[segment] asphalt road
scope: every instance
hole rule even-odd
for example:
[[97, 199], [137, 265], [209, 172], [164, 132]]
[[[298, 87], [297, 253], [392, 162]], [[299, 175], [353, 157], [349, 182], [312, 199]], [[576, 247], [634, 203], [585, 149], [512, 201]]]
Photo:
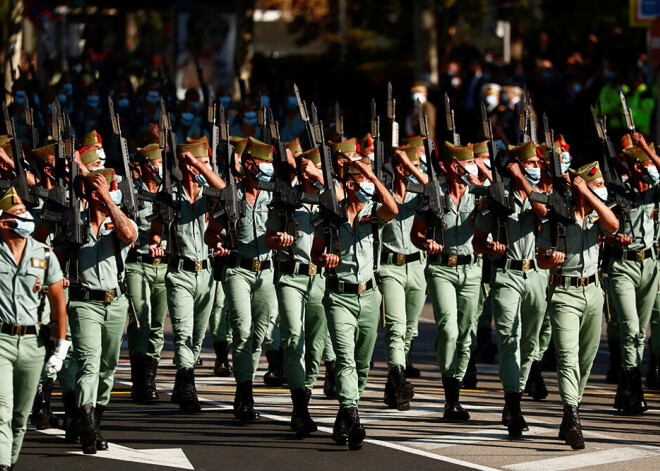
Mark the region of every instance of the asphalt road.
[[[202, 356], [205, 364], [199, 369], [197, 386], [203, 405], [202, 414], [184, 415], [168, 401], [175, 374], [170, 343], [160, 365], [158, 386], [161, 390], [161, 401], [149, 406], [134, 404], [130, 399], [128, 352], [123, 351], [111, 402], [104, 418], [103, 433], [110, 442], [110, 450], [87, 456], [82, 455], [78, 446], [65, 443], [60, 430], [28, 431], [16, 470], [148, 470], [185, 469], [205, 470], [226, 469], [359, 469], [363, 470], [454, 469], [554, 470], [589, 469], [604, 471], [639, 469], [660, 469], [660, 391], [646, 391], [650, 409], [644, 416], [632, 417], [620, 415], [611, 407], [615, 387], [604, 382], [608, 361], [607, 343], [603, 340], [581, 408], [581, 415], [586, 444], [586, 450], [574, 451], [557, 439], [561, 410], [555, 373], [543, 372], [551, 395], [539, 403], [526, 398], [521, 405], [530, 429], [521, 439], [511, 440], [500, 422], [503, 397], [496, 364], [478, 364], [479, 378], [477, 389], [462, 391], [462, 403], [472, 416], [467, 423], [449, 423], [442, 420], [443, 395], [440, 377], [432, 349], [434, 331], [428, 304], [420, 322], [420, 336], [415, 345], [414, 362], [422, 371], [422, 377], [414, 381], [416, 393], [411, 410], [406, 412], [387, 409], [381, 401], [387, 373], [384, 355], [383, 336], [380, 332], [368, 385], [360, 407], [361, 419], [367, 430], [367, 440], [362, 450], [353, 452], [334, 444], [330, 436], [338, 404], [322, 395], [322, 376], [313, 392], [311, 412], [320, 430], [309, 438], [297, 439], [287, 426], [291, 408], [288, 390], [265, 387], [261, 379], [266, 366], [263, 362], [255, 380], [255, 403], [263, 418], [254, 424], [242, 426], [232, 417], [234, 379], [212, 377], [213, 354], [209, 344]], [[61, 400], [56, 395], [53, 406], [61, 418]]]

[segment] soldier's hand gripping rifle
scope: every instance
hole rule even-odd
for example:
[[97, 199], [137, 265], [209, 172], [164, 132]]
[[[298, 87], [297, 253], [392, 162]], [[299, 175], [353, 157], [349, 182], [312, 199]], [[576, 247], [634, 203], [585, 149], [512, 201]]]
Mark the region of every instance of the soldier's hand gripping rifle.
[[113, 135], [116, 141], [117, 149], [119, 150], [121, 163], [120, 168], [122, 172], [122, 179], [117, 185], [122, 195], [122, 200], [121, 207], [129, 218], [135, 221], [137, 218], [139, 207], [132, 173], [130, 165], [130, 159], [126, 140], [122, 135], [119, 115], [115, 113], [113, 99], [108, 95], [108, 105]]
[[485, 204], [481, 211], [484, 216], [492, 212], [497, 222], [497, 228], [493, 236], [494, 241], [507, 245], [508, 243], [508, 235], [506, 227], [506, 218], [513, 213], [513, 206], [510, 196], [506, 195], [500, 167], [500, 158], [497, 145], [493, 135], [492, 124], [487, 114], [486, 106], [482, 101], [481, 106], [481, 114], [484, 138], [488, 140], [488, 149], [491, 162], [492, 183], [488, 186], [473, 186], [471, 192], [477, 195], [486, 196]]
[[[454, 111], [451, 106], [450, 100], [447, 93], [445, 93], [444, 98], [445, 107], [445, 111], [447, 130], [450, 142], [455, 146], [460, 146], [461, 144], [459, 135], [456, 131]], [[423, 119], [421, 114], [419, 115], [420, 123], [420, 131], [421, 129], [421, 123]], [[417, 105], [418, 112], [421, 112], [421, 105]], [[428, 128], [423, 135], [429, 136]], [[424, 126], [427, 128], [427, 125]], [[427, 156], [428, 159], [428, 153]]]
[[556, 251], [566, 252], [566, 227], [575, 221], [574, 213], [567, 203], [570, 183], [562, 176], [561, 161], [561, 157], [559, 153], [555, 152], [554, 145], [554, 135], [549, 126], [547, 117], [544, 113], [543, 119], [544, 123], [545, 144], [548, 149], [550, 158], [550, 170], [552, 181], [552, 190], [550, 194], [534, 191], [529, 195], [530, 201], [546, 205], [548, 211], [546, 218], [550, 222], [551, 240], [551, 246], [549, 254]]
[[3, 114], [7, 135], [10, 139], [10, 145], [13, 156], [14, 170], [13, 168], [14, 177], [8, 185], [6, 181], [0, 188], [8, 189], [10, 185], [13, 186], [24, 204], [30, 207], [38, 204], [38, 198], [31, 193], [27, 178], [26, 170], [30, 170], [29, 165], [25, 159], [23, 152], [22, 144], [16, 133], [14, 125], [14, 120], [10, 116], [5, 102], [2, 103]]

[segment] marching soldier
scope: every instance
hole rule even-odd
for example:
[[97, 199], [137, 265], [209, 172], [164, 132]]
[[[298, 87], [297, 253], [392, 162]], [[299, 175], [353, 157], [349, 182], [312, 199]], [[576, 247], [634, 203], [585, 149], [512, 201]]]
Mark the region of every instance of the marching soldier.
[[[208, 324], [214, 295], [212, 269], [207, 248], [204, 243], [204, 235], [208, 225], [208, 199], [202, 191], [206, 185], [220, 189], [225, 187], [224, 181], [210, 169], [208, 141], [205, 135], [200, 139], [177, 145], [176, 151], [179, 155], [179, 164], [183, 177], [182, 182], [174, 187], [174, 200], [181, 214], [174, 225], [172, 240], [167, 240], [172, 254], [165, 279], [167, 296], [167, 304], [174, 334], [174, 357], [177, 370], [171, 401], [179, 406], [184, 412], [197, 412], [201, 410], [196, 392], [194, 371]], [[150, 246], [161, 243], [162, 230], [155, 225], [151, 235]], [[153, 256], [163, 256], [162, 252]]]
[[[129, 312], [129, 321], [127, 329], [128, 348], [131, 366], [131, 380], [133, 384], [130, 397], [136, 402], [151, 401], [158, 399], [155, 381], [159, 361], [164, 343], [164, 324], [167, 311], [167, 302], [165, 282], [168, 258], [163, 252], [167, 240], [161, 241], [161, 248], [154, 244], [149, 244], [148, 237], [152, 225], [146, 218], [153, 213], [153, 203], [144, 200], [144, 205], [138, 214], [138, 241], [128, 254], [126, 262], [126, 280], [129, 298], [133, 301], [136, 317]], [[137, 150], [141, 173], [140, 179], [135, 180], [137, 193], [156, 193], [159, 189], [163, 171], [161, 150], [157, 144], [150, 144]]]
[[629, 169], [629, 198], [634, 202], [630, 217], [630, 224], [627, 220], [621, 228], [622, 235], [615, 237], [607, 237], [606, 242], [612, 245], [608, 270], [609, 292], [618, 317], [620, 328], [622, 371], [614, 404], [615, 408], [631, 414], [640, 414], [647, 410], [642, 387], [641, 367], [647, 330], [658, 287], [658, 269], [654, 253], [655, 227], [653, 216], [655, 205], [660, 199], [658, 188], [660, 159], [648, 145], [641, 134], [634, 134], [632, 138], [636, 146], [623, 150]]
[[405, 376], [406, 354], [406, 333], [408, 324], [417, 324], [426, 298], [426, 281], [423, 276], [427, 258], [411, 242], [411, 230], [419, 202], [419, 196], [407, 191], [408, 182], [426, 184], [429, 178], [420, 170], [420, 160], [415, 146], [402, 146], [395, 151], [396, 164], [394, 168], [395, 175], [392, 188], [398, 209], [398, 215], [384, 227], [382, 233], [382, 250], [379, 273], [385, 313], [385, 332], [386, 358], [389, 371], [384, 394], [384, 402], [389, 407], [408, 411], [415, 389]]
[[77, 255], [79, 262], [79, 279], [71, 279], [69, 293], [69, 315], [73, 345], [78, 364], [76, 380], [76, 397], [81, 416], [80, 440], [84, 454], [94, 454], [99, 450], [107, 450], [108, 446], [100, 431], [100, 424], [114, 384], [114, 375], [118, 363], [123, 332], [129, 305], [124, 282], [124, 263], [131, 244], [137, 239], [137, 225], [122, 212], [117, 205], [121, 203], [121, 192], [117, 189], [113, 169], [95, 170], [84, 176], [84, 184], [88, 207], [81, 215], [82, 224], [88, 228], [89, 236]]
[[[366, 434], [358, 416], [358, 403], [365, 388], [377, 333], [379, 311], [382, 298], [374, 278], [374, 236], [371, 218], [378, 217], [380, 227], [394, 218], [398, 212], [397, 204], [392, 195], [372, 172], [369, 157], [342, 164], [349, 168], [345, 170], [348, 221], [339, 228], [339, 248], [341, 255], [324, 253], [326, 244], [321, 231], [317, 229], [312, 249], [312, 260], [319, 260], [319, 264], [333, 270], [326, 282], [326, 290], [323, 302], [328, 320], [328, 326], [336, 355], [336, 390], [340, 405], [333, 432], [333, 440], [340, 444], [348, 443], [350, 449], [359, 449]], [[343, 152], [350, 158], [358, 158], [356, 139], [330, 145], [334, 153]], [[372, 200], [373, 194], [378, 194], [381, 204]]]
[[269, 181], [273, 174], [273, 147], [250, 137], [242, 156], [244, 179], [238, 191], [238, 199], [246, 198], [246, 214], [238, 222], [237, 235], [238, 251], [231, 254], [226, 248], [222, 233], [225, 228], [215, 221], [211, 222], [205, 238], [206, 243], [225, 257], [222, 280], [227, 302], [229, 319], [232, 330], [232, 356], [236, 386], [234, 405], [234, 415], [244, 423], [259, 419], [260, 415], [254, 408], [253, 389], [253, 378], [259, 363], [261, 348], [271, 316], [277, 303], [273, 276], [271, 252], [265, 245], [266, 223], [272, 193], [259, 190], [257, 186], [259, 180]]
[[519, 437], [527, 427], [519, 405], [529, 371], [546, 307], [546, 279], [535, 262], [536, 254], [536, 235], [540, 218], [547, 214], [544, 206], [530, 202], [528, 197], [540, 180], [541, 172], [534, 142], [528, 142], [509, 149], [509, 161], [507, 169], [513, 178], [506, 191], [515, 211], [505, 219], [507, 241], [488, 241], [488, 234], [496, 233], [497, 223], [492, 212], [484, 215], [479, 211], [476, 217], [473, 244], [475, 252], [492, 256], [491, 292], [493, 313], [500, 348], [499, 373], [504, 389], [505, 401], [501, 422], [507, 427], [510, 437]]
[[453, 420], [469, 420], [469, 413], [463, 409], [459, 402], [460, 387], [469, 362], [472, 328], [477, 311], [481, 281], [481, 267], [472, 246], [473, 220], [476, 197], [468, 190], [468, 184], [478, 182], [478, 167], [474, 162], [473, 145], [462, 147], [445, 142], [445, 169], [449, 180], [442, 186], [443, 196], [448, 203], [442, 222], [442, 238], [431, 239], [427, 237], [427, 222], [423, 215], [418, 215], [412, 227], [412, 241], [419, 248], [429, 253], [429, 263], [425, 273], [433, 308], [437, 332], [434, 345], [442, 377], [445, 396], [444, 419]]
[[[54, 354], [47, 360], [46, 369], [47, 374], [55, 374], [61, 369], [70, 345], [66, 338], [66, 302], [63, 289], [63, 276], [58, 260], [47, 246], [36, 241], [30, 236], [35, 228], [34, 221], [14, 189], [10, 188], [0, 198], [0, 264], [2, 268], [4, 289], [0, 290], [0, 398], [0, 471], [9, 471], [16, 464], [22, 445], [28, 418], [44, 363], [46, 352], [45, 343], [52, 337], [58, 339]], [[40, 323], [47, 295], [50, 306], [50, 328]]]
[[[540, 249], [537, 260], [541, 268], [551, 268], [549, 308], [552, 326], [552, 334], [557, 357], [559, 390], [563, 406], [563, 417], [558, 436], [574, 449], [584, 449], [584, 443], [579, 415], [579, 406], [600, 341], [604, 298], [598, 277], [599, 233], [612, 234], [618, 230], [618, 220], [606, 205], [607, 191], [597, 162], [593, 162], [571, 172], [574, 177], [572, 182], [573, 196], [571, 207], [574, 211], [576, 221], [566, 227], [566, 253], [555, 251], [549, 255]], [[546, 225], [539, 241], [540, 247], [548, 248], [550, 244]]]

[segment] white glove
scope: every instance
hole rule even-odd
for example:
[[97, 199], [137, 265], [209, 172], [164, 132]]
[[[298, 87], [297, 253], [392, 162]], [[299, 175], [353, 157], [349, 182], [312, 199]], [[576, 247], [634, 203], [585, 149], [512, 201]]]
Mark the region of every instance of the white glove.
[[54, 374], [59, 372], [63, 366], [63, 362], [67, 355], [71, 342], [64, 339], [58, 339], [56, 348], [46, 364], [46, 372], [49, 374]]

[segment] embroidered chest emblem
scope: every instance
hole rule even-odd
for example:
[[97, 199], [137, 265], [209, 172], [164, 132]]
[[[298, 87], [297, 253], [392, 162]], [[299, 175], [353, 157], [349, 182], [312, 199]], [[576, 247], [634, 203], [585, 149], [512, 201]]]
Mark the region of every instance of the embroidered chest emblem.
[[46, 260], [44, 260], [36, 258], [32, 258], [31, 261], [33, 269], [34, 268], [40, 268], [45, 270], [46, 268]]
[[362, 225], [363, 224], [371, 223], [372, 221], [372, 217], [369, 213], [369, 215], [366, 215], [362, 216], [359, 223]]
[[42, 286], [41, 279], [38, 277], [37, 276], [35, 283], [34, 288], [33, 286], [33, 291], [36, 293], [40, 291]]

